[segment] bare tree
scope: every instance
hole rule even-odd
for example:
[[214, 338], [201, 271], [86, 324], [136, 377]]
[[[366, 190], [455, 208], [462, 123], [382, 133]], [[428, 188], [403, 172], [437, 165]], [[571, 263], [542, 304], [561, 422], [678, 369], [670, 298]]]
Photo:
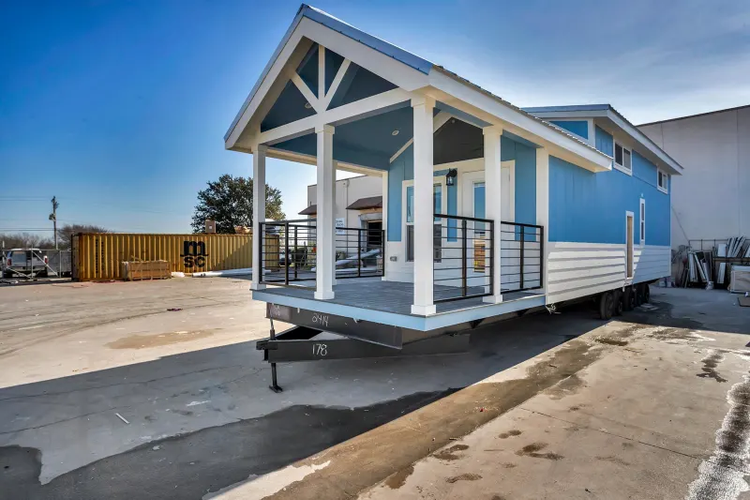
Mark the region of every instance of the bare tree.
[[59, 248], [64, 249], [69, 249], [71, 246], [71, 239], [74, 234], [83, 233], [108, 233], [110, 231], [100, 226], [95, 225], [73, 224], [66, 224], [58, 230]]

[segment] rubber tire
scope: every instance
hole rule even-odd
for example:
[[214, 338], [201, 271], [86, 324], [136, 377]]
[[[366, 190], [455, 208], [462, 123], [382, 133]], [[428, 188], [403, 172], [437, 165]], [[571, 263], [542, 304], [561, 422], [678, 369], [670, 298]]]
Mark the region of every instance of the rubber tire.
[[636, 285], [633, 287], [634, 291], [635, 298], [634, 305], [635, 307], [639, 307], [643, 302], [643, 295], [642, 288], [640, 285]]
[[621, 289], [614, 290], [614, 303], [613, 316], [622, 316], [624, 309], [624, 294]]
[[611, 291], [609, 292], [605, 292], [600, 295], [599, 302], [599, 315], [600, 319], [605, 320], [611, 320], [614, 310], [614, 295]]
[[625, 290], [623, 294], [623, 307], [624, 311], [632, 311], [635, 306], [635, 292], [632, 286], [628, 286]]
[[648, 284], [644, 284], [643, 287], [643, 303], [649, 303], [650, 301], [650, 287]]

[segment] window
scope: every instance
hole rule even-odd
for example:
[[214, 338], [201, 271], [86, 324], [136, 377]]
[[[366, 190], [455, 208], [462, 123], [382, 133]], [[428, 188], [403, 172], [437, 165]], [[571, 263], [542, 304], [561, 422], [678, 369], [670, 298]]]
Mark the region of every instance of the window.
[[645, 199], [641, 198], [640, 201], [640, 234], [639, 232], [640, 238], [640, 244], [645, 246], [645, 237], [646, 239], [645, 226], [646, 222], [645, 217]]
[[669, 175], [660, 170], [657, 170], [658, 180], [657, 186], [659, 190], [665, 193], [668, 193]]
[[625, 148], [621, 145], [615, 142], [614, 147], [615, 168], [629, 174], [632, 174], [632, 160], [631, 151]]
[[[414, 262], [414, 190], [413, 185], [408, 185], [406, 189], [406, 262]], [[434, 221], [433, 242], [434, 253], [433, 257], [436, 262], [441, 262], [442, 246], [442, 232], [441, 219], [436, 217]], [[433, 186], [433, 209], [434, 213], [442, 213], [442, 191], [443, 189], [442, 184], [438, 183]]]

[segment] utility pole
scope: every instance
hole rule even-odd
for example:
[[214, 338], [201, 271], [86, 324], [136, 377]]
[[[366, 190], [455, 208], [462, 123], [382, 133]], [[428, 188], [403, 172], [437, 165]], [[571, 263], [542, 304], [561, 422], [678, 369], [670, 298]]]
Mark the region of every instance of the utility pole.
[[53, 196], [51, 201], [52, 205], [52, 212], [49, 216], [49, 220], [53, 221], [54, 241], [56, 251], [58, 249], [58, 245], [57, 224], [56, 211], [59, 206], [59, 202], [56, 201], [56, 196]]

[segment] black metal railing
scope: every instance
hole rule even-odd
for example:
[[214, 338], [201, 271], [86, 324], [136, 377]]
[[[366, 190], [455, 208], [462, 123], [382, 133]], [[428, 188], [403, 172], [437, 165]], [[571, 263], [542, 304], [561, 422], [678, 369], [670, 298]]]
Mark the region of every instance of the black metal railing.
[[335, 232], [336, 260], [336, 278], [379, 277], [384, 276], [384, 267], [383, 263], [385, 239], [385, 231], [381, 229], [359, 228], [336, 228]]
[[[505, 293], [534, 290], [542, 287], [544, 227], [536, 225], [503, 221], [497, 226], [493, 220], [468, 217], [435, 214], [433, 254], [433, 301], [437, 303], [491, 295], [494, 285], [494, 265], [499, 262], [501, 274], [501, 292]], [[492, 247], [496, 230], [500, 230], [500, 259]]]
[[538, 289], [543, 286], [542, 282], [544, 245], [544, 226], [502, 221], [500, 225], [501, 237], [501, 288], [503, 293]]
[[[259, 258], [262, 265], [263, 274], [260, 282], [269, 284], [286, 285], [297, 283], [301, 286], [305, 286], [304, 282], [315, 282], [318, 261], [316, 225], [316, 219], [304, 219], [261, 223], [261, 241]], [[336, 228], [334, 235], [336, 279], [384, 276], [383, 258], [385, 241], [385, 233], [382, 229], [358, 228]], [[307, 287], [314, 287], [314, 283], [308, 283]]]
[[493, 237], [495, 229], [494, 220], [439, 214], [435, 214], [434, 226], [433, 257], [433, 299], [435, 303], [485, 296], [492, 294], [494, 269]]

